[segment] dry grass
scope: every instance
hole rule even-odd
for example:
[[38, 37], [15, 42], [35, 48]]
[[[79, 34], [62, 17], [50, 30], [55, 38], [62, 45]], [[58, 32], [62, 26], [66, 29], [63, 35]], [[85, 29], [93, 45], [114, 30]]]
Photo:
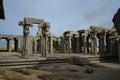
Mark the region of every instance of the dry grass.
[[40, 80], [38, 77], [34, 76], [30, 75], [32, 76], [25, 75], [14, 71], [8, 70], [0, 70], [0, 75], [2, 75], [2, 77], [6, 80]]
[[81, 78], [81, 76], [76, 74], [74, 74], [66, 70], [65, 71], [63, 70], [54, 70], [56, 69], [50, 70], [43, 70], [29, 69], [17, 69], [19, 70], [15, 69], [17, 70], [0, 70], [0, 77], [1, 75], [3, 79], [6, 80], [80, 80]]

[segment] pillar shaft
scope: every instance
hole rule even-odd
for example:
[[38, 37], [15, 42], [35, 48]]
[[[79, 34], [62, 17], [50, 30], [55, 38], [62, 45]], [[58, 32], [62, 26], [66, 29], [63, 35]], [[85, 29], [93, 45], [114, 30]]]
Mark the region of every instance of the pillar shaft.
[[53, 36], [51, 34], [50, 39], [50, 52], [52, 55], [53, 51]]
[[63, 49], [64, 53], [68, 52], [65, 50], [67, 50], [67, 46], [66, 41], [67, 43], [66, 38], [64, 35], [63, 44]]
[[111, 39], [108, 37], [106, 37], [106, 53], [109, 54], [110, 52], [110, 46], [111, 42], [110, 44]]
[[113, 53], [113, 40], [112, 39], [108, 39], [110, 40], [109, 49], [109, 55], [112, 55]]
[[97, 55], [97, 39], [96, 34], [92, 34], [91, 37], [91, 54], [96, 55]]
[[83, 37], [83, 40], [84, 44], [83, 42], [84, 49], [84, 53], [87, 54], [87, 35], [85, 33]]
[[14, 49], [17, 53], [18, 51], [18, 39], [14, 39], [14, 43], [15, 41], [14, 45]]
[[28, 41], [29, 31], [29, 26], [27, 25], [26, 24], [23, 28], [23, 53], [21, 55], [22, 58], [26, 58], [28, 54], [28, 50], [29, 44], [28, 46], [29, 39]]
[[83, 43], [81, 35], [80, 36], [79, 40], [80, 44], [79, 47], [80, 45], [79, 49], [80, 47], [80, 53], [82, 53], [82, 45]]
[[104, 37], [103, 39], [99, 39], [99, 50], [100, 54], [103, 54], [104, 56], [105, 52], [105, 46]]
[[48, 53], [48, 36], [46, 34], [45, 39], [45, 57]]
[[42, 35], [40, 38], [40, 52], [43, 58], [44, 56], [45, 58], [45, 39]]
[[90, 52], [89, 49], [90, 45], [89, 47], [89, 36], [87, 36], [87, 52], [89, 53]]
[[81, 52], [80, 51], [79, 48], [80, 44], [79, 46], [80, 43], [79, 42], [79, 37], [77, 37], [77, 45], [76, 43], [77, 47], [77, 53]]
[[34, 45], [33, 50], [34, 48], [34, 53], [37, 53], [37, 40], [34, 40]]
[[11, 47], [11, 43], [10, 40], [12, 39], [7, 39], [7, 48], [8, 52], [11, 52], [12, 51]]
[[71, 38], [71, 34], [68, 38], [68, 53], [71, 53], [72, 51], [72, 45]]

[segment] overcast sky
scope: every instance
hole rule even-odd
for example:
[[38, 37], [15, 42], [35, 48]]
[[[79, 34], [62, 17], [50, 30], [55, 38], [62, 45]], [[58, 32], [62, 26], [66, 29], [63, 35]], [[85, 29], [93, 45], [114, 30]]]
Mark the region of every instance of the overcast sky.
[[[22, 28], [23, 30], [23, 28], [17, 25], [19, 21], [23, 20], [24, 17], [28, 17], [44, 19], [46, 22], [50, 22], [51, 26], [51, 27], [50, 31], [57, 36], [62, 35], [63, 32], [66, 31], [70, 30], [71, 31], [76, 31], [82, 29], [87, 29], [91, 26], [93, 25], [97, 26], [101, 26], [105, 27], [110, 28], [113, 26], [112, 19], [118, 8], [120, 8], [120, 0], [3, 0], [4, 2], [5, 15], [6, 19], [4, 20], [0, 20], [0, 34], [9, 34], [22, 35], [23, 33]], [[31, 32], [30, 34], [35, 35], [38, 28], [36, 24], [35, 27], [30, 28]]]

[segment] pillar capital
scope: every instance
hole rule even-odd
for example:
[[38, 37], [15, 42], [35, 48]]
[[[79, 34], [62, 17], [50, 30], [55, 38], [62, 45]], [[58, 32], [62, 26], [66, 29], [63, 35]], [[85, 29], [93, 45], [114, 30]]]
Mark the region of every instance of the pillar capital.
[[18, 40], [20, 38], [16, 37], [15, 36], [14, 40]]
[[99, 33], [98, 36], [98, 38], [103, 39], [107, 38], [106, 37], [106, 33]]
[[12, 40], [12, 38], [11, 37], [7, 37], [6, 40], [9, 41], [7, 40]]

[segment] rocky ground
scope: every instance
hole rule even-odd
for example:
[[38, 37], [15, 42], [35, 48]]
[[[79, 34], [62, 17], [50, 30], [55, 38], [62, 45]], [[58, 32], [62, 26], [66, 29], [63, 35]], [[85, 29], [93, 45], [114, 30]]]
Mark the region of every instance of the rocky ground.
[[[13, 69], [15, 68], [11, 69], [0, 69], [0, 80], [120, 80], [120, 69], [107, 68], [103, 67], [96, 67], [84, 66], [80, 66], [69, 64], [47, 64], [49, 65], [45, 64], [47, 65], [43, 65], [31, 68], [21, 68]], [[91, 73], [87, 73], [86, 70], [89, 68], [93, 70]]]
[[[75, 65], [66, 63], [62, 64], [64, 63], [61, 64], [45, 64], [38, 66], [37, 66], [30, 68], [16, 68], [8, 69], [4, 68], [0, 69], [0, 80], [120, 80], [120, 64], [106, 63], [108, 64], [104, 63], [106, 64], [101, 63], [101, 66], [99, 62], [99, 65], [93, 64], [92, 66], [84, 65], [86, 66]], [[84, 55], [74, 54], [56, 54], [52, 55], [49, 55], [48, 59], [49, 58], [57, 58], [55, 57], [61, 58], [75, 56], [83, 56], [84, 58]], [[7, 55], [8, 59], [13, 59], [14, 57], [18, 59], [18, 56], [21, 54], [15, 53], [0, 53], [0, 56], [4, 56], [3, 57], [1, 60], [5, 57], [5, 59]], [[92, 71], [87, 71], [89, 69]], [[39, 58], [39, 56], [36, 57]]]

